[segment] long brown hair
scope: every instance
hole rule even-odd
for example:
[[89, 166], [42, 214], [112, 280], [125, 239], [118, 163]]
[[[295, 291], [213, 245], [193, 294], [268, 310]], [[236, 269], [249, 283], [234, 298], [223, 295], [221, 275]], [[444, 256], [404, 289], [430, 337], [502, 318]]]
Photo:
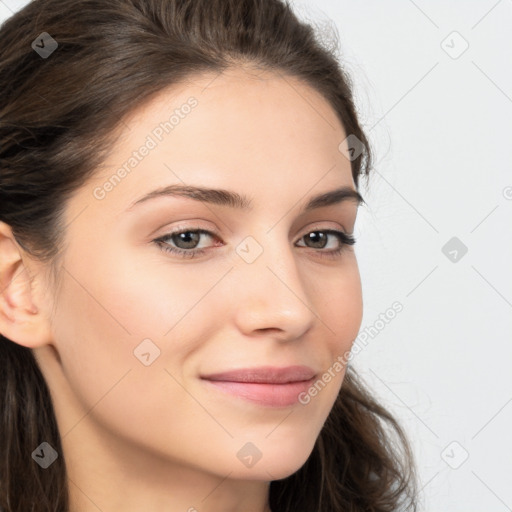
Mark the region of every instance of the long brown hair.
[[[62, 214], [69, 196], [93, 174], [112, 145], [122, 118], [158, 93], [194, 74], [216, 72], [247, 63], [299, 79], [322, 94], [336, 112], [347, 134], [360, 140], [360, 154], [351, 161], [353, 179], [358, 188], [360, 176], [368, 176], [371, 166], [371, 148], [359, 123], [352, 95], [352, 83], [331, 49], [322, 44], [312, 25], [299, 20], [286, 0], [35, 0], [7, 20], [0, 30], [0, 221], [9, 224], [21, 247], [57, 271], [63, 231]], [[274, 512], [386, 512], [417, 509], [416, 480], [412, 451], [402, 427], [378, 401], [349, 365], [341, 391], [306, 463], [295, 474], [270, 484], [270, 506]], [[61, 444], [50, 393], [31, 350], [0, 336], [0, 508], [8, 512], [69, 511], [69, 503], [65, 459], [61, 456], [45, 471], [31, 459], [31, 454], [44, 439], [61, 454]], [[58, 44], [51, 55], [41, 56], [31, 44], [47, 32]]]

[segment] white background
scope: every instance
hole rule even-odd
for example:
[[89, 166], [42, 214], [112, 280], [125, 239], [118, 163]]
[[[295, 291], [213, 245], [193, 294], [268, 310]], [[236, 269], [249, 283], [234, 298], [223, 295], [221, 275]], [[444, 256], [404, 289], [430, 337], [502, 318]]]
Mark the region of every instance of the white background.
[[[340, 58], [354, 81], [356, 99], [362, 122], [375, 149], [376, 159], [368, 187], [361, 181], [361, 192], [368, 205], [361, 207], [356, 225], [357, 251], [363, 284], [364, 314], [361, 332], [372, 333], [353, 360], [357, 369], [404, 426], [415, 450], [422, 492], [422, 512], [512, 512], [512, 338], [512, 50], [512, 0], [453, 1], [397, 0], [388, 1], [296, 0], [292, 2], [299, 14], [326, 29], [333, 24], [339, 32]], [[466, 255], [458, 251], [454, 262], [441, 250], [454, 236], [467, 247]], [[0, 0], [0, 21], [25, 5], [26, 1]], [[378, 316], [389, 311], [396, 300], [404, 309], [383, 327]]]

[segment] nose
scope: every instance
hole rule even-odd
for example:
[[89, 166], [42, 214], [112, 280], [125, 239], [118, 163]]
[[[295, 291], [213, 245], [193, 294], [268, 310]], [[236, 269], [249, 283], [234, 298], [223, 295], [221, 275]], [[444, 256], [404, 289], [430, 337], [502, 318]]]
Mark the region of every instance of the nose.
[[235, 319], [238, 329], [248, 336], [260, 334], [284, 341], [299, 338], [311, 328], [318, 315], [314, 310], [307, 285], [298, 267], [294, 250], [287, 242], [276, 242], [277, 236], [266, 236], [263, 251], [251, 264], [240, 258], [232, 275], [235, 285], [231, 292], [235, 311]]

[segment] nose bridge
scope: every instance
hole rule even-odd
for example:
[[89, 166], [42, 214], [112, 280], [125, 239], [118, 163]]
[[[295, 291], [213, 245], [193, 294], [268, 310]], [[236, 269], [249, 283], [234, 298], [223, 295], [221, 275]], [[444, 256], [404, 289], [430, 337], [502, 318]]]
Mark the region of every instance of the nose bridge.
[[240, 329], [247, 332], [264, 329], [277, 329], [282, 331], [281, 337], [298, 337], [309, 328], [315, 316], [308, 292], [302, 280], [293, 249], [287, 237], [275, 229], [267, 233], [263, 231], [245, 238], [236, 249], [239, 258], [235, 274], [237, 319]]

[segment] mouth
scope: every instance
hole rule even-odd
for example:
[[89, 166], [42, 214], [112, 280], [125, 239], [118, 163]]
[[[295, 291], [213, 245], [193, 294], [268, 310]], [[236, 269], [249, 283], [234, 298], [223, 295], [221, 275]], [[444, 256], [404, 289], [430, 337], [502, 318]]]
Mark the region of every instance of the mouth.
[[202, 376], [201, 379], [214, 389], [263, 406], [280, 407], [285, 407], [293, 405], [298, 402], [300, 394], [308, 389], [314, 381], [316, 374], [314, 370], [309, 367], [295, 365], [281, 368], [268, 366], [263, 367], [238, 369]]

